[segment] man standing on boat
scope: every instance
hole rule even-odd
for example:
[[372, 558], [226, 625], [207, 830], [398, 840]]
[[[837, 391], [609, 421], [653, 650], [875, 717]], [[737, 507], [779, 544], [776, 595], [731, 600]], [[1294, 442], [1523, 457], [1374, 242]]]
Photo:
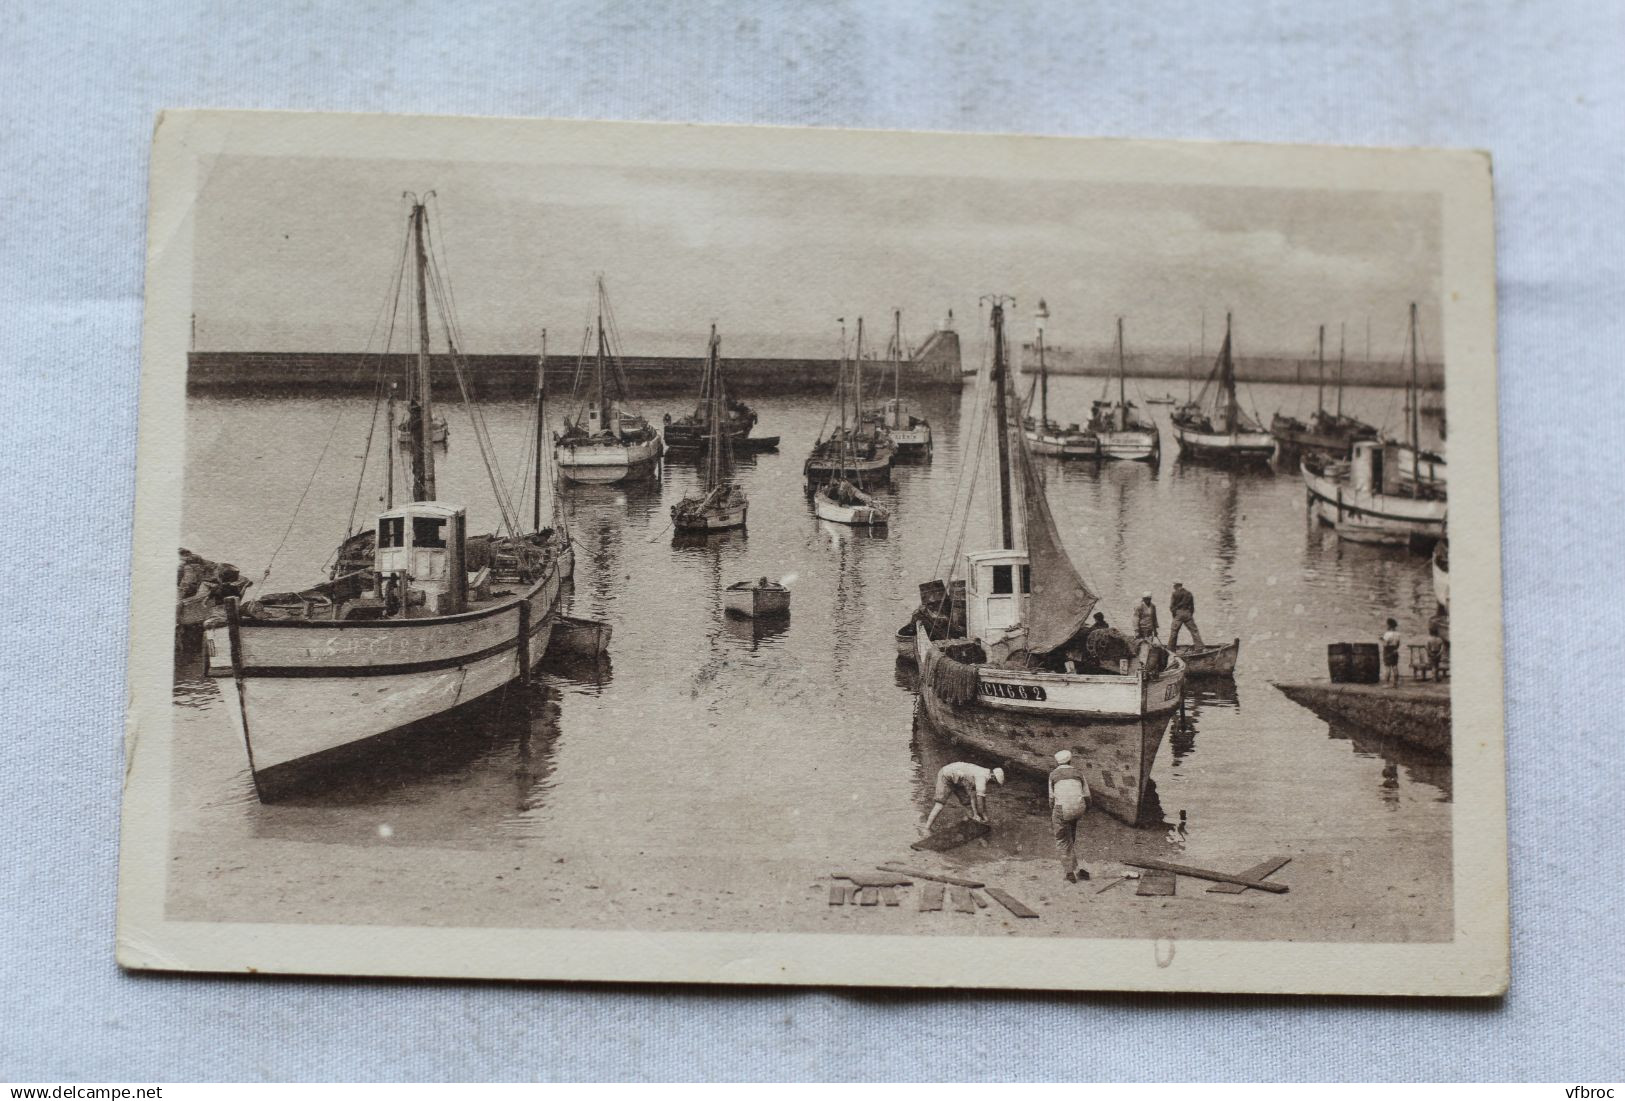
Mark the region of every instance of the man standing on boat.
[[942, 767], [936, 777], [933, 806], [922, 828], [921, 833], [929, 833], [933, 823], [942, 810], [950, 790], [970, 809], [972, 819], [987, 823], [986, 804], [987, 783], [990, 779], [1002, 786], [1006, 777], [1002, 768], [987, 768], [968, 762], [955, 762]]
[[1203, 645], [1200, 631], [1194, 619], [1195, 596], [1176, 581], [1173, 586], [1170, 602], [1170, 609], [1172, 621], [1168, 645], [1171, 650], [1177, 643], [1182, 628], [1187, 626], [1195, 646], [1199, 647]]
[[1141, 603], [1135, 606], [1133, 614], [1133, 623], [1136, 640], [1149, 639], [1155, 640], [1159, 632], [1157, 613], [1151, 591], [1143, 593]]
[[1070, 763], [1072, 758], [1071, 751], [1063, 749], [1055, 754], [1056, 768], [1049, 773], [1048, 786], [1055, 842], [1067, 882], [1087, 881], [1091, 875], [1077, 863], [1077, 847], [1079, 826], [1087, 808], [1089, 791], [1082, 772]]

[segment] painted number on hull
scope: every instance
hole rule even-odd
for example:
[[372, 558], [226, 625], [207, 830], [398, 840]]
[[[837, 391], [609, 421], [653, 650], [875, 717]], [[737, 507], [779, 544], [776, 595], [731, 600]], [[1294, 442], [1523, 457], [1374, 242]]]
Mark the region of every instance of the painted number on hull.
[[1175, 698], [1178, 686], [1177, 682], [1168, 684], [1165, 688], [1164, 700], [1167, 701]]
[[1044, 701], [1048, 698], [1043, 686], [1032, 685], [1008, 684], [984, 681], [979, 683], [980, 694], [1008, 699], [1032, 701]]

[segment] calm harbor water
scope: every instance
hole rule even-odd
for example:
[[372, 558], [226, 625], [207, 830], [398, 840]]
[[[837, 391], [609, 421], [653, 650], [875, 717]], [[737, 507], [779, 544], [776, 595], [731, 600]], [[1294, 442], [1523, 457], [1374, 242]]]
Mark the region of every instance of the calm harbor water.
[[[645, 484], [566, 491], [579, 557], [570, 610], [614, 625], [609, 661], [550, 667], [528, 708], [514, 695], [387, 749], [287, 803], [260, 805], [214, 683], [187, 670], [176, 680], [176, 829], [207, 836], [216, 857], [251, 862], [257, 840], [464, 850], [469, 861], [512, 862], [516, 854], [589, 849], [634, 860], [696, 857], [723, 865], [795, 854], [829, 860], [904, 852], [927, 808], [936, 768], [958, 756], [917, 714], [908, 670], [894, 663], [893, 636], [937, 562], [970, 439], [970, 387], [921, 401], [937, 437], [932, 462], [900, 466], [882, 498], [894, 511], [889, 531], [872, 535], [816, 520], [802, 489], [800, 466], [831, 404], [821, 395], [754, 398], [761, 435], [782, 435], [781, 450], [742, 460], [739, 475], [750, 498], [749, 531], [693, 542], [673, 541], [668, 507], [698, 483], [693, 465], [671, 462]], [[1168, 590], [1176, 579], [1194, 592], [1205, 639], [1243, 642], [1235, 684], [1190, 683], [1184, 713], [1172, 719], [1152, 771], [1166, 817], [1188, 816], [1188, 855], [1274, 852], [1283, 840], [1334, 847], [1353, 835], [1449, 879], [1450, 766], [1324, 721], [1284, 698], [1269, 682], [1324, 676], [1327, 642], [1375, 640], [1387, 614], [1418, 640], [1434, 604], [1426, 558], [1343, 543], [1310, 522], [1296, 471], [1222, 470], [1177, 461], [1164, 405], [1148, 407], [1164, 432], [1162, 464], [1047, 464], [1049, 497], [1063, 536], [1111, 622], [1123, 624], [1142, 590], [1153, 591], [1166, 630]], [[297, 588], [318, 578], [355, 505], [362, 522], [379, 507], [381, 473], [356, 492], [371, 400], [347, 397], [264, 399], [194, 396], [188, 402], [184, 545], [212, 559], [234, 562], [264, 591]], [[466, 412], [447, 404], [451, 445], [439, 454], [439, 497], [468, 505], [471, 531], [494, 530], [498, 519]], [[995, 852], [1050, 861], [1042, 790], [1017, 782], [995, 796]], [[723, 616], [721, 591], [733, 581], [764, 574], [785, 579], [794, 593], [789, 623], [767, 631]], [[528, 406], [516, 400], [480, 406], [509, 481], [524, 483]], [[1313, 410], [1314, 386], [1251, 385], [1240, 396], [1262, 415]], [[1398, 429], [1402, 391], [1350, 388], [1345, 410]], [[1051, 379], [1051, 415], [1082, 420], [1101, 380]], [[1141, 843], [1126, 825], [1095, 823], [1096, 849]], [[1184, 380], [1129, 380], [1131, 398], [1186, 391]], [[644, 401], [650, 419], [689, 411], [689, 398]], [[979, 514], [965, 549], [978, 547]]]

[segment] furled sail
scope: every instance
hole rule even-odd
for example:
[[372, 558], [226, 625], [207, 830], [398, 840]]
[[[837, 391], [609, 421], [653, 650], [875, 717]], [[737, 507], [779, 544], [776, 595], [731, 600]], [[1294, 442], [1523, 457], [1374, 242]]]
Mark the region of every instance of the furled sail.
[[1019, 470], [1023, 523], [1031, 577], [1031, 593], [1026, 602], [1027, 647], [1028, 653], [1037, 658], [1064, 645], [1084, 628], [1099, 598], [1088, 588], [1064, 549], [1037, 470], [1032, 460], [1021, 432], [1011, 432]]

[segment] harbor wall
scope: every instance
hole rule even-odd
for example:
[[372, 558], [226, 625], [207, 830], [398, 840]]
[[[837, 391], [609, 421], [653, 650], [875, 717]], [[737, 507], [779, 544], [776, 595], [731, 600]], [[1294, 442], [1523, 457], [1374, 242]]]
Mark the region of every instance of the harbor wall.
[[[1316, 359], [1265, 355], [1235, 359], [1237, 380], [1242, 382], [1315, 384], [1319, 373]], [[1195, 385], [1200, 386], [1215, 366], [1212, 359], [1198, 361], [1179, 353], [1141, 352], [1124, 357], [1124, 373], [1131, 378], [1184, 378], [1188, 369]], [[1045, 346], [1045, 364], [1050, 375], [1094, 377], [1116, 376], [1118, 368], [1115, 348], [1086, 349]], [[1406, 362], [1346, 362], [1343, 382], [1349, 386], [1403, 387], [1409, 384], [1410, 370]], [[1439, 361], [1420, 362], [1417, 374], [1423, 389], [1443, 390], [1445, 366]], [[1036, 370], [1037, 356], [1032, 344], [1023, 344], [1021, 350], [1022, 370]], [[1336, 383], [1337, 369], [1335, 361], [1327, 361], [1325, 379], [1328, 387]]]
[[[226, 391], [272, 395], [296, 391], [371, 391], [379, 378], [400, 379], [416, 357], [404, 352], [385, 356], [337, 352], [193, 351], [188, 358], [188, 388], [195, 391]], [[829, 390], [836, 382], [837, 360], [808, 358], [722, 358], [730, 390], [743, 396], [755, 393], [786, 393]], [[619, 359], [634, 395], [662, 395], [697, 392], [704, 362], [701, 357], [623, 355]], [[903, 384], [910, 388], [959, 387], [964, 382], [958, 334], [950, 329], [934, 332], [903, 366]], [[517, 354], [467, 355], [474, 388], [482, 395], [529, 393], [535, 385], [537, 356]], [[554, 393], [571, 391], [581, 360], [576, 354], [547, 356], [548, 389]], [[435, 355], [431, 367], [435, 388], [442, 393], [453, 392], [457, 382], [448, 357]], [[877, 360], [871, 367], [878, 372], [887, 366]]]

